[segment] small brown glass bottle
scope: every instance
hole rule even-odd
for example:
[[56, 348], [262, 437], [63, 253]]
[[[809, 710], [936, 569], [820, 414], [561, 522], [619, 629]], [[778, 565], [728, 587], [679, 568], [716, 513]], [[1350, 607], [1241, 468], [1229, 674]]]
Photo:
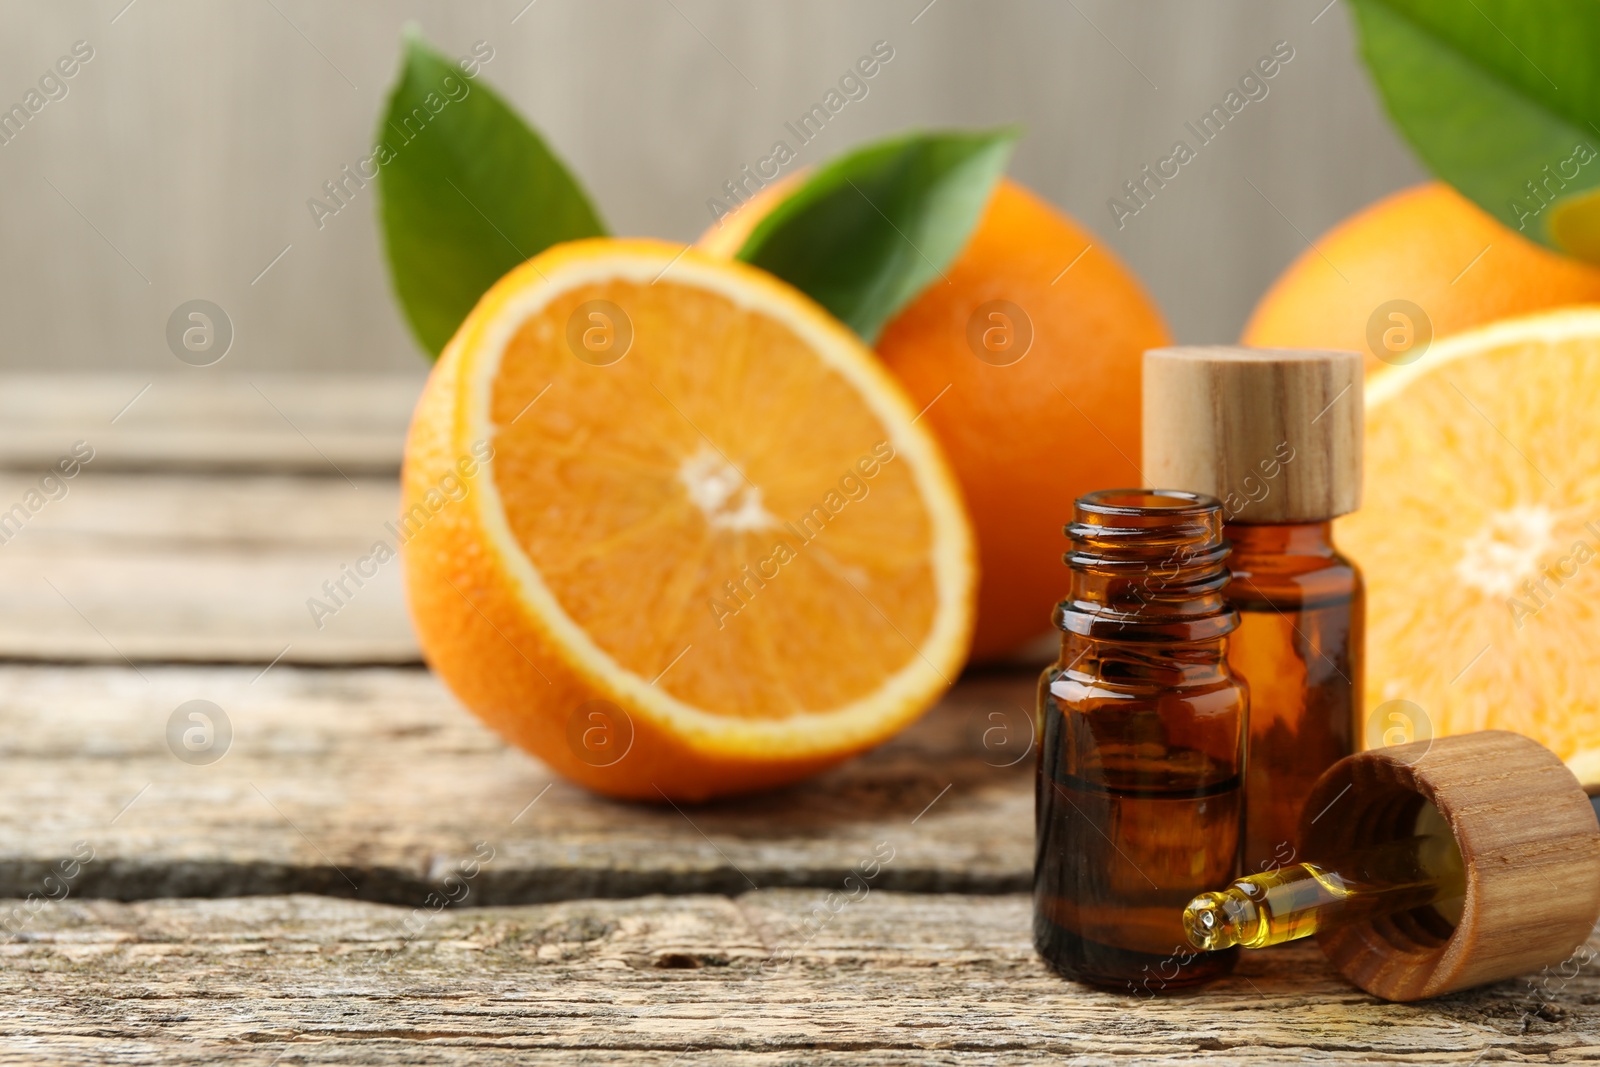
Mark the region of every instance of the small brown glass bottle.
[[1248, 874], [1291, 864], [1298, 858], [1300, 817], [1312, 785], [1329, 766], [1360, 747], [1365, 596], [1359, 571], [1331, 542], [1331, 520], [1359, 504], [1361, 479], [1362, 367], [1356, 353], [1205, 346], [1147, 351], [1144, 368], [1144, 464], [1146, 476], [1222, 499], [1233, 577], [1226, 596], [1241, 615], [1240, 629], [1229, 639], [1229, 663], [1251, 686], [1250, 761], [1246, 782], [1245, 870]]
[[1230, 664], [1252, 685], [1251, 754], [1246, 787], [1247, 809], [1244, 863], [1248, 874], [1293, 862], [1299, 848], [1298, 825], [1307, 795], [1322, 772], [1360, 747], [1355, 719], [1362, 689], [1364, 590], [1359, 570], [1332, 546], [1331, 523], [1230, 524], [1225, 529], [1234, 552], [1229, 562], [1234, 576], [1226, 594], [1241, 615], [1241, 626], [1230, 642]]
[[1228, 579], [1220, 502], [1198, 494], [1160, 490], [1109, 490], [1080, 497], [1068, 528], [1070, 588], [1055, 617], [1063, 633], [1061, 659], [1041, 676], [1033, 939], [1042, 958], [1063, 977], [1146, 995], [1195, 984], [1230, 972], [1236, 957], [1228, 952], [1198, 953], [1190, 947], [1181, 923], [1182, 908], [1196, 892], [1230, 881], [1238, 871], [1248, 694], [1227, 663], [1226, 639], [1239, 620], [1221, 592]]

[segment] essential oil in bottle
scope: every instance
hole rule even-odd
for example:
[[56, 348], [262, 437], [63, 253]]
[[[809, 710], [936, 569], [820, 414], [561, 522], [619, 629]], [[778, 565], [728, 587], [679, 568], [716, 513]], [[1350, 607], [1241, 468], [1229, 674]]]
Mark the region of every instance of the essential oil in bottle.
[[1251, 726], [1251, 761], [1247, 777], [1246, 870], [1259, 870], [1288, 859], [1298, 847], [1296, 833], [1306, 796], [1318, 776], [1336, 761], [1360, 747], [1356, 709], [1361, 705], [1364, 591], [1359, 570], [1332, 546], [1329, 521], [1305, 523], [1265, 524], [1229, 523], [1225, 530], [1234, 550], [1228, 597], [1241, 615], [1241, 626], [1230, 641], [1230, 660], [1235, 670], [1249, 680], [1256, 698]]
[[1290, 863], [1299, 852], [1298, 827], [1307, 794], [1324, 769], [1361, 747], [1365, 594], [1359, 569], [1332, 544], [1332, 518], [1356, 509], [1361, 492], [1362, 364], [1356, 353], [1204, 346], [1147, 351], [1144, 368], [1144, 462], [1148, 478], [1217, 496], [1223, 503], [1233, 580], [1226, 591], [1242, 622], [1229, 641], [1230, 664], [1251, 688], [1250, 763], [1246, 781], [1245, 870], [1258, 872]]
[[1228, 973], [1235, 959], [1229, 952], [1199, 954], [1189, 944], [1180, 919], [1183, 905], [1202, 890], [1228, 882], [1238, 873], [1247, 718], [1247, 689], [1230, 671], [1225, 645], [1239, 618], [1221, 593], [1229, 578], [1219, 501], [1199, 494], [1160, 490], [1109, 490], [1080, 497], [1068, 528], [1070, 587], [1055, 616], [1063, 635], [1061, 657], [1040, 679], [1040, 749], [1036, 781], [1035, 945], [1043, 960], [1064, 977], [1143, 995], [1189, 986]]

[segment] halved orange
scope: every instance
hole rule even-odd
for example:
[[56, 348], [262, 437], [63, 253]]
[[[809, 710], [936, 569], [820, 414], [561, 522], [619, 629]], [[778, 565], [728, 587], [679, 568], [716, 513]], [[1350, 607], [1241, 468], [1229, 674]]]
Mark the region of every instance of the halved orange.
[[1363, 509], [1338, 523], [1341, 545], [1361, 564], [1368, 582], [1367, 742], [1374, 745], [1417, 726], [1441, 734], [1500, 727], [1530, 735], [1558, 752], [1587, 781], [1600, 782], [1600, 393], [1600, 307], [1583, 307], [1509, 319], [1438, 341], [1413, 364], [1379, 371], [1367, 383], [1366, 480]]
[[932, 705], [961, 668], [971, 633], [975, 579], [973, 537], [948, 465], [903, 391], [852, 333], [799, 292], [758, 269], [656, 241], [593, 239], [554, 247], [512, 271], [480, 299], [433, 371], [415, 414], [406, 449], [401, 524], [410, 607], [426, 659], [464, 703], [504, 736], [589, 788], [620, 797], [694, 800], [788, 783], [886, 739]]

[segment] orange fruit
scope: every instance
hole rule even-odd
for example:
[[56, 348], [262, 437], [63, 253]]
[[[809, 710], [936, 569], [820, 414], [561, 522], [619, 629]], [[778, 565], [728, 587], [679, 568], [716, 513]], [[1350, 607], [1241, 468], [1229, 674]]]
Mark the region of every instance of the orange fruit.
[[508, 273], [479, 301], [433, 370], [414, 416], [405, 451], [401, 524], [409, 605], [426, 659], [459, 698], [496, 730], [577, 782], [616, 797], [695, 800], [791, 782], [884, 740], [932, 705], [960, 669], [970, 635], [974, 573], [972, 540], [958, 488], [937, 445], [903, 391], [852, 333], [807, 298], [764, 272], [659, 242], [594, 239], [554, 247]]
[[[1171, 343], [1161, 315], [1135, 277], [1094, 235], [1014, 181], [1002, 179], [966, 247], [935, 281], [889, 323], [875, 346], [880, 357], [908, 391], [945, 448], [971, 508], [982, 572], [973, 659], [996, 659], [1050, 628], [1051, 608], [1065, 592], [1062, 528], [1075, 498], [1094, 489], [1143, 483], [1139, 468], [1140, 370], [1143, 350]], [[761, 215], [782, 199], [771, 186], [701, 238], [702, 248], [732, 256]]]
[[730, 259], [736, 255], [759, 222], [800, 185], [809, 172], [805, 169], [800, 169], [768, 184], [704, 232], [696, 243], [696, 247], [709, 254]]
[[1368, 586], [1366, 715], [1368, 745], [1488, 728], [1518, 730], [1553, 748], [1589, 782], [1600, 782], [1600, 455], [1594, 447], [1594, 412], [1600, 409], [1600, 307], [1582, 307], [1512, 319], [1458, 334], [1434, 345], [1415, 363], [1378, 372], [1368, 380], [1365, 494], [1362, 510], [1338, 522], [1338, 539], [1364, 570]]
[[1370, 369], [1405, 358], [1416, 343], [1507, 317], [1565, 305], [1600, 301], [1600, 269], [1545, 249], [1504, 226], [1444, 183], [1431, 182], [1397, 192], [1356, 213], [1316, 240], [1286, 270], [1259, 301], [1240, 340], [1250, 346], [1348, 349], [1365, 353]]

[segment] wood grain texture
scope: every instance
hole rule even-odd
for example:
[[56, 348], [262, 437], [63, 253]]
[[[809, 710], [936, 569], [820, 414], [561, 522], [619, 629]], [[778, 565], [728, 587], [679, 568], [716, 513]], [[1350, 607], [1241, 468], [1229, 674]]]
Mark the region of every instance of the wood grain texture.
[[[422, 376], [273, 375], [229, 378], [198, 370], [184, 377], [6, 375], [0, 378], [0, 658], [104, 662], [209, 662], [418, 663], [421, 657], [405, 610], [399, 562], [391, 559], [340, 603], [323, 590], [379, 542], [396, 548], [397, 477], [406, 429]], [[56, 464], [75, 450], [80, 461], [72, 478], [60, 478]], [[311, 598], [338, 609], [332, 616], [312, 612]]]
[[0, 467], [39, 476], [81, 440], [94, 450], [90, 470], [296, 473], [334, 478], [397, 474], [410, 413], [420, 392], [426, 368], [420, 365], [413, 373], [322, 375], [267, 373], [238, 378], [200, 367], [184, 375], [74, 375], [10, 373], [0, 377]]
[[1559, 964], [1587, 940], [1600, 914], [1600, 827], [1582, 786], [1557, 755], [1529, 738], [1508, 731], [1488, 730], [1363, 752], [1340, 761], [1319, 780], [1307, 800], [1302, 835], [1309, 855], [1335, 857], [1366, 845], [1401, 839], [1417, 831], [1417, 813], [1425, 800], [1433, 803], [1454, 834], [1467, 877], [1461, 919], [1452, 926], [1431, 921], [1432, 911], [1385, 916], [1318, 934], [1329, 957], [1349, 979], [1374, 994], [1401, 1001], [1424, 998]]
[[[46, 502], [0, 542], [0, 656], [27, 659], [110, 662], [235, 662], [368, 663], [418, 663], [420, 655], [404, 604], [400, 561], [390, 558], [358, 587], [343, 574], [381, 541], [393, 548], [398, 539], [386, 526], [397, 513], [398, 491], [394, 478], [138, 473], [99, 470], [98, 458], [65, 486], [65, 495]], [[0, 471], [0, 514], [39, 485], [37, 475]], [[322, 586], [344, 580], [346, 594], [334, 600]], [[312, 610], [311, 599], [335, 609], [332, 615]]]
[[[1017, 891], [1030, 885], [1032, 846], [1031, 676], [1001, 675], [966, 679], [927, 718], [879, 749], [805, 783], [769, 794], [684, 809], [607, 801], [554, 778], [545, 766], [494, 738], [421, 669], [317, 670], [279, 665], [263, 673], [260, 667], [0, 667], [0, 895], [32, 892], [78, 840], [95, 850], [73, 892], [102, 897], [216, 896], [306, 891], [416, 904], [482, 840], [497, 852], [473, 891], [486, 904], [661, 893], [740, 892], [754, 888], [835, 885], [881, 841], [897, 850], [879, 885], [919, 891]], [[180, 703], [208, 699], [223, 709], [233, 736], [223, 758], [205, 767], [181, 762], [168, 745], [168, 720]]]
[[20, 941], [0, 945], [0, 1030], [13, 1063], [47, 1058], [125, 1063], [390, 1063], [855, 1064], [1178, 1064], [1591, 1062], [1600, 1049], [1600, 978], [1589, 965], [1542, 993], [1516, 982], [1419, 1005], [1389, 1005], [1349, 988], [1305, 945], [1245, 955], [1236, 974], [1194, 995], [1140, 1000], [1067, 983], [1048, 974], [1031, 952], [1027, 896], [904, 895], [875, 889], [834, 912], [821, 892], [788, 890], [499, 908], [450, 908], [423, 914], [381, 905], [306, 896], [124, 904], [70, 900], [44, 908]]
[[1209, 345], [1153, 349], [1144, 354], [1142, 390], [1143, 470], [1150, 485], [1206, 493], [1223, 501], [1225, 519], [1245, 523], [1322, 522], [1353, 511], [1360, 505], [1362, 482], [1363, 406], [1361, 357], [1354, 352], [1251, 348]]
[[[969, 675], [921, 722], [877, 750], [804, 784], [771, 794], [685, 809], [616, 803], [576, 790], [487, 732], [423, 670], [405, 667], [306, 667], [295, 660], [368, 663], [415, 657], [392, 565], [316, 632], [303, 601], [381, 532], [394, 509], [393, 467], [415, 382], [361, 389], [285, 379], [250, 396], [198, 377], [167, 392], [154, 386], [111, 422], [143, 385], [46, 382], [0, 395], [0, 501], [23, 501], [55, 457], [79, 438], [95, 443], [96, 460], [0, 545], [0, 658], [0, 807], [0, 895], [0, 967], [0, 1062], [371, 1063], [887, 1064], [1409, 1062], [1572, 1062], [1600, 1055], [1599, 986], [1587, 949], [1561, 970], [1415, 1006], [1385, 1005], [1343, 983], [1308, 945], [1246, 958], [1237, 975], [1199, 995], [1149, 1002], [1074, 987], [1045, 974], [1028, 944], [1032, 832], [1032, 672]], [[169, 725], [178, 706], [197, 698], [218, 704], [232, 732], [224, 756], [205, 766], [181, 759]], [[245, 667], [172, 663], [211, 658], [250, 661]], [[32, 655], [72, 665], [13, 662]]]

